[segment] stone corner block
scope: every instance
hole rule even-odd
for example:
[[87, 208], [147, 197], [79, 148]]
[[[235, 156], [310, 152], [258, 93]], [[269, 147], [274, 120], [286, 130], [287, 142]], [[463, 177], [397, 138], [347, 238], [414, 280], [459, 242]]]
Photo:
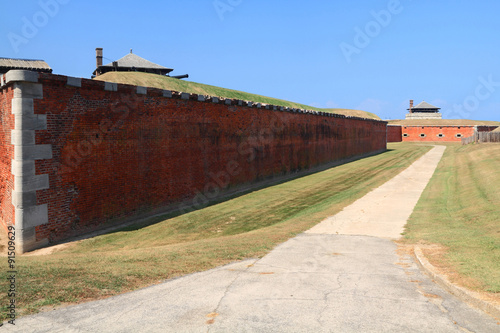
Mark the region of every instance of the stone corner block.
[[18, 240], [16, 248], [16, 253], [22, 254], [42, 247], [46, 246], [50, 243], [47, 238], [37, 241], [36, 238], [36, 232], [34, 227], [28, 228], [17, 230]]
[[147, 95], [147, 89], [146, 87], [138, 86], [137, 85], [136, 92], [137, 94], [146, 95]]
[[34, 145], [35, 143], [35, 130], [20, 130], [14, 129], [16, 130], [11, 130], [11, 144], [14, 145]]
[[42, 84], [30, 82], [20, 81], [14, 81], [14, 97], [13, 101], [18, 98], [29, 99], [39, 99], [43, 98], [43, 88]]
[[31, 160], [52, 159], [52, 144], [41, 144], [38, 145], [15, 146], [14, 153], [14, 160]]
[[33, 192], [39, 190], [49, 189], [49, 174], [43, 174], [39, 175], [15, 176], [14, 187], [16, 192], [20, 192], [24, 193]]
[[15, 208], [15, 217], [16, 225], [22, 229], [27, 229], [46, 224], [48, 223], [48, 207], [46, 203], [42, 205], [33, 206], [21, 208]]
[[37, 72], [26, 70], [11, 70], [6, 73], [6, 84], [10, 83], [11, 82], [38, 82], [38, 78], [39, 76]]

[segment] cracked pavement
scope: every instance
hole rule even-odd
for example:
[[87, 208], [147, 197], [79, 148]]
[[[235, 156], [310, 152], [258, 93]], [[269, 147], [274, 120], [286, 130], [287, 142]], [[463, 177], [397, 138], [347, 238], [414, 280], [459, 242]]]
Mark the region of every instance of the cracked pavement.
[[[334, 217], [328, 219], [306, 232], [283, 243], [261, 259], [251, 259], [171, 280], [140, 290], [98, 301], [81, 304], [18, 319], [15, 326], [5, 324], [0, 329], [7, 332], [417, 332], [500, 332], [500, 326], [495, 319], [476, 309], [470, 307], [445, 291], [419, 270], [412, 257], [397, 248], [393, 240], [397, 238], [421, 193], [442, 155], [445, 147], [436, 147], [398, 176], [391, 186], [383, 185], [381, 192], [368, 194], [377, 202], [356, 202]], [[405, 186], [402, 194], [395, 189], [402, 187], [401, 182], [411, 179], [411, 186]], [[397, 214], [393, 214], [388, 206], [397, 204]], [[382, 212], [390, 218], [375, 219]]]

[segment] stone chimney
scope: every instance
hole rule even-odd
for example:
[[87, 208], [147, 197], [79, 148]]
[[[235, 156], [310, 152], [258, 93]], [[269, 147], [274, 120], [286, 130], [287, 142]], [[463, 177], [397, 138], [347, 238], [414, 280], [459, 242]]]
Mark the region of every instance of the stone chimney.
[[103, 48], [96, 48], [96, 68], [97, 68], [103, 65]]
[[410, 99], [409, 113], [412, 113], [413, 106], [413, 102], [415, 101], [411, 100]]

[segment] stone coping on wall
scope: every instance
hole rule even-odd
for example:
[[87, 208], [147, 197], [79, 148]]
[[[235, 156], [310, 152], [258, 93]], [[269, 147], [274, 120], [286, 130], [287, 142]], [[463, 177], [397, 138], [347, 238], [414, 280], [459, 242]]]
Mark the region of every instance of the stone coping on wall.
[[[45, 73], [40, 73], [23, 70], [12, 70], [0, 76], [0, 89], [12, 82], [20, 81], [23, 75], [25, 78], [29, 78], [30, 82], [38, 82], [39, 77], [59, 81], [66, 81], [66, 86], [83, 87], [92, 87], [96, 88], [101, 87], [105, 90], [114, 92], [123, 91], [133, 92], [139, 95], [146, 95], [161, 96], [168, 98], [196, 101], [199, 102], [224, 104], [229, 106], [246, 107], [301, 114], [338, 118], [357, 119], [365, 121], [388, 122], [383, 120], [343, 115], [334, 113], [287, 107], [257, 102], [206, 95], [169, 90], [125, 84], [88, 79]], [[20, 72], [26, 72], [24, 75]]]

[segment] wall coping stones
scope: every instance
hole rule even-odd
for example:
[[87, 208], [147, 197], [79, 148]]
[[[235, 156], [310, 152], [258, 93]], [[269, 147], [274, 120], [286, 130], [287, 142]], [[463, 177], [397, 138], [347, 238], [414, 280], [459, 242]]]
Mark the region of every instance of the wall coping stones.
[[[384, 122], [383, 120], [349, 116], [326, 112], [317, 111], [286, 107], [263, 103], [218, 97], [219, 96], [200, 95], [183, 92], [179, 92], [167, 90], [162, 90], [163, 97], [170, 98], [179, 98], [185, 100], [191, 99], [200, 102], [223, 103], [227, 105], [233, 105], [260, 108], [271, 109], [275, 111], [289, 112], [303, 114], [309, 114], [321, 116], [366, 120]], [[19, 81], [26, 82], [38, 82], [38, 77], [57, 77], [58, 75], [21, 70], [12, 70], [5, 74], [5, 78], [0, 76], [4, 86], [11, 82]], [[59, 76], [67, 79], [67, 86], [81, 87], [83, 80], [93, 81], [93, 80], [64, 76]], [[104, 90], [109, 91], [118, 91], [118, 84], [113, 82], [108, 82], [104, 81]], [[136, 93], [142, 95], [148, 95], [148, 87], [135, 86]], [[127, 86], [134, 87], [133, 85], [122, 84], [119, 86]]]
[[104, 82], [104, 90], [107, 91], [115, 91], [115, 93], [118, 89], [118, 85], [117, 83], [109, 82]]
[[5, 75], [5, 83], [7, 84], [11, 82], [32, 82], [36, 83], [38, 82], [38, 78], [39, 76], [37, 72], [24, 70], [9, 70]]
[[146, 87], [138, 86], [137, 86], [136, 90], [137, 94], [147, 95], [147, 89]]
[[68, 86], [81, 87], [81, 78], [71, 77], [67, 77], [67, 83], [66, 83]]

